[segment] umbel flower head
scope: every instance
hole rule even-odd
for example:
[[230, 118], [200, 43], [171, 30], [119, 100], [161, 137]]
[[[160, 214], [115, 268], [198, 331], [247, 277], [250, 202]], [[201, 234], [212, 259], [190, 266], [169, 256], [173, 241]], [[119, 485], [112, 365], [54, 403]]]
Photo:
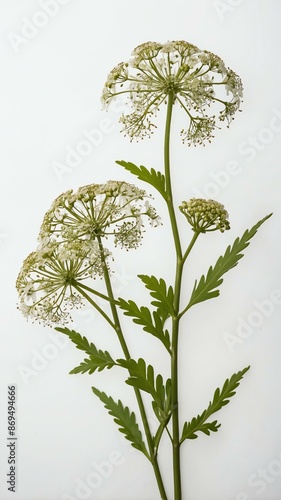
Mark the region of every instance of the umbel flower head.
[[53, 323], [67, 324], [71, 320], [70, 309], [79, 308], [83, 305], [83, 298], [76, 289], [76, 285], [89, 278], [102, 275], [103, 269], [98, 243], [91, 241], [75, 241], [58, 246], [54, 243], [33, 252], [26, 258], [15, 284], [19, 294], [19, 308], [25, 317], [37, 320], [44, 324], [49, 325]]
[[143, 216], [147, 216], [152, 225], [159, 225], [159, 219], [153, 207], [149, 204], [148, 200], [144, 201], [146, 193], [135, 186], [122, 181], [109, 181], [105, 184], [93, 184], [82, 187], [75, 193], [71, 190], [59, 196], [53, 203], [50, 209], [45, 215], [40, 232], [40, 239], [44, 241], [55, 241], [60, 244], [66, 241], [93, 240], [113, 235], [115, 244], [128, 249], [137, 247], [141, 241], [143, 228]]
[[179, 208], [184, 215], [194, 231], [198, 233], [203, 233], [218, 230], [223, 231], [230, 229], [230, 225], [228, 219], [228, 214], [223, 205], [213, 200], [209, 200], [193, 198], [187, 202], [184, 200]]
[[217, 122], [227, 121], [228, 125], [233, 120], [233, 116], [240, 106], [243, 88], [239, 76], [226, 66], [220, 58], [211, 52], [203, 50], [185, 41], [173, 41], [163, 44], [152, 42], [143, 43], [134, 49], [131, 61], [118, 64], [109, 74], [103, 90], [102, 101], [107, 107], [116, 96], [127, 94], [131, 110], [129, 114], [123, 114], [120, 120], [123, 125], [122, 131], [132, 139], [150, 136], [155, 128], [154, 119], [161, 105], [167, 102], [167, 97], [171, 95], [175, 103], [178, 103], [187, 115], [187, 126], [181, 130], [182, 140], [190, 145], [202, 144], [212, 139], [214, 130], [218, 126]]

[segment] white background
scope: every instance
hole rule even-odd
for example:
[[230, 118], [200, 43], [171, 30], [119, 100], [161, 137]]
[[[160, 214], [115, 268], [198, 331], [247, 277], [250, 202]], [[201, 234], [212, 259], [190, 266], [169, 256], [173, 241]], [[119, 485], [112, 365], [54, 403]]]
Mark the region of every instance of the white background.
[[[184, 500], [281, 500], [281, 304], [271, 301], [281, 289], [280, 274], [280, 149], [281, 119], [280, 22], [281, 6], [279, 0], [193, 0], [131, 1], [57, 0], [52, 14], [42, 16], [42, 8], [48, 1], [30, 0], [0, 0], [1, 52], [0, 105], [1, 127], [1, 219], [0, 223], [1, 287], [0, 410], [0, 500], [78, 500], [84, 498], [103, 500], [155, 500], [159, 498], [152, 471], [145, 459], [125, 441], [98, 399], [90, 392], [93, 384], [135, 409], [134, 398], [117, 370], [90, 376], [71, 376], [67, 373], [83, 359], [83, 354], [61, 336], [52, 337], [52, 329], [26, 322], [16, 308], [17, 296], [14, 284], [23, 260], [34, 248], [42, 217], [56, 196], [68, 189], [112, 179], [123, 179], [144, 187], [114, 162], [123, 159], [158, 169], [162, 168], [162, 115], [159, 116], [159, 128], [152, 139], [133, 145], [119, 133], [118, 113], [101, 111], [100, 95], [107, 74], [118, 62], [128, 59], [133, 48], [144, 41], [185, 40], [217, 54], [242, 77], [245, 89], [243, 109], [229, 129], [219, 130], [213, 143], [205, 148], [188, 148], [179, 141], [180, 113], [173, 137], [173, 178], [177, 204], [195, 195], [216, 198], [229, 210], [232, 232], [202, 236], [192, 255], [184, 286], [188, 294], [196, 277], [200, 277], [234, 239], [268, 213], [275, 213], [259, 231], [239, 265], [226, 276], [219, 298], [196, 306], [184, 320], [180, 343], [181, 422], [201, 412], [226, 378], [249, 364], [251, 368], [231, 402], [216, 416], [222, 425], [218, 433], [185, 443], [182, 447]], [[165, 225], [159, 229], [148, 229], [141, 248], [127, 253], [119, 250], [114, 263], [116, 293], [144, 304], [149, 297], [135, 277], [137, 273], [154, 274], [172, 283], [174, 263], [169, 228]], [[7, 387], [10, 383], [17, 386], [17, 492], [7, 492]], [[165, 374], [169, 373], [167, 356], [152, 337], [132, 327], [129, 321], [124, 323], [133, 357], [143, 356]], [[75, 326], [98, 346], [120, 356], [118, 344], [101, 320], [88, 308], [76, 315]], [[67, 147], [77, 151], [86, 131], [94, 129], [100, 139], [75, 167], [66, 164]], [[173, 497], [168, 442], [159, 449], [169, 500]], [[166, 222], [165, 208], [156, 195], [155, 204]], [[187, 242], [190, 234], [180, 215], [181, 230]], [[111, 461], [115, 464], [103, 468], [103, 477], [99, 464]], [[66, 167], [58, 174], [57, 161]]]

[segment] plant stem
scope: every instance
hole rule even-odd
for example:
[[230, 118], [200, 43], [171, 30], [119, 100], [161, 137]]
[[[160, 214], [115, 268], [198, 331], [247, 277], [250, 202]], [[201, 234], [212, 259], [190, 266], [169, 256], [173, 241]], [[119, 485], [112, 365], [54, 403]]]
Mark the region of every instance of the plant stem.
[[179, 312], [180, 302], [181, 287], [184, 264], [200, 233], [195, 233], [182, 259], [181, 260], [177, 254], [177, 260], [175, 281], [174, 294], [174, 304], [175, 316], [172, 320], [172, 347], [171, 370], [172, 406], [174, 409], [172, 416], [173, 430], [173, 459], [174, 481], [174, 500], [181, 500], [182, 496], [181, 487], [181, 474], [180, 451], [180, 444], [181, 446], [179, 431], [179, 412], [178, 389], [178, 350], [179, 330], [180, 320], [183, 314]]
[[114, 324], [108, 316], [98, 304], [87, 294], [83, 288], [85, 288], [85, 286], [82, 288], [80, 283], [76, 282], [74, 283], [72, 283], [73, 289], [74, 288], [98, 311], [104, 318], [114, 330], [116, 329]]
[[[79, 287], [84, 289], [85, 290], [90, 292], [105, 300], [110, 301], [109, 297], [96, 290], [95, 290], [88, 286], [83, 284], [80, 281], [79, 286]], [[116, 302], [117, 304], [117, 301]]]
[[173, 411], [172, 416], [173, 457], [174, 496], [174, 500], [181, 500], [182, 497], [181, 486], [180, 442], [179, 431], [179, 413], [178, 390], [178, 346], [179, 324], [179, 319], [178, 315], [180, 303], [180, 295], [183, 267], [184, 261], [182, 257], [182, 252], [177, 222], [174, 209], [170, 171], [170, 136], [172, 113], [172, 109], [174, 101], [174, 93], [172, 90], [168, 96], [164, 146], [164, 162], [166, 186], [166, 201], [170, 219], [176, 254], [176, 268], [174, 290], [174, 316], [172, 319], [172, 344], [171, 367], [171, 403]]
[[[150, 460], [153, 467], [160, 494], [162, 500], [167, 500], [167, 497], [158, 463], [157, 456], [154, 449], [153, 440], [148, 422], [144, 405], [141, 394], [139, 389], [134, 388], [134, 390], [139, 408], [148, 444]], [[114, 324], [114, 328], [116, 332], [126, 360], [132, 359], [124, 337], [122, 331], [117, 309], [110, 278], [107, 266], [102, 242], [100, 237], [97, 237], [99, 244], [101, 254], [101, 258], [104, 265], [104, 277], [108, 295]]]
[[182, 261], [183, 259], [183, 263], [185, 262], [193, 247], [200, 233], [201, 232], [195, 232], [187, 249], [186, 252], [185, 251]]
[[168, 100], [166, 120], [165, 134], [164, 143], [164, 167], [165, 171], [166, 193], [166, 201], [169, 214], [176, 252], [177, 257], [178, 261], [182, 261], [182, 253], [180, 240], [175, 213], [173, 202], [173, 198], [171, 182], [170, 167], [170, 137], [172, 114], [172, 109], [174, 101], [174, 92], [170, 92], [168, 96]]

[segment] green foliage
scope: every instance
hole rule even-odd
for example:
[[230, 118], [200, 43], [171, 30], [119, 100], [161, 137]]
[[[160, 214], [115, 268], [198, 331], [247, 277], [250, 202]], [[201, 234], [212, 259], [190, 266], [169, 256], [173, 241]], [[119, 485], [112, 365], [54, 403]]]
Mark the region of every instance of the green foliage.
[[216, 432], [220, 426], [216, 420], [212, 422], [206, 422], [207, 419], [213, 414], [229, 403], [230, 398], [236, 394], [235, 390], [238, 386], [245, 373], [249, 370], [250, 365], [237, 373], [232, 375], [231, 379], [226, 379], [222, 389], [217, 388], [214, 394], [212, 402], [210, 402], [206, 410], [204, 410], [202, 414], [195, 417], [189, 422], [185, 422], [183, 427], [182, 436], [180, 442], [182, 442], [186, 439], [195, 439], [198, 437], [197, 433], [202, 432], [208, 436], [212, 432]]
[[174, 316], [174, 294], [172, 286], [167, 287], [166, 282], [161, 278], [158, 280], [155, 276], [139, 275], [138, 276], [142, 281], [147, 289], [150, 290], [150, 294], [155, 300], [152, 301], [151, 304], [158, 308], [163, 316], [169, 317], [170, 316]]
[[195, 283], [188, 306], [186, 307], [185, 311], [196, 304], [215, 297], [219, 296], [220, 292], [217, 288], [221, 285], [223, 281], [222, 276], [228, 271], [237, 265], [239, 261], [243, 256], [242, 251], [249, 245], [250, 241], [249, 241], [256, 233], [258, 229], [272, 214], [270, 214], [261, 220], [249, 230], [246, 230], [241, 238], [236, 238], [232, 247], [228, 246], [224, 255], [219, 257], [214, 267], [211, 266], [208, 271], [206, 276], [202, 275], [199, 282], [195, 281]]
[[97, 354], [94, 356], [90, 356], [90, 358], [86, 359], [78, 366], [71, 370], [70, 374], [86, 373], [87, 371], [90, 374], [94, 373], [96, 370], [101, 371], [106, 368], [109, 369], [116, 365], [115, 361], [111, 358], [110, 354], [106, 351], [97, 350]]
[[122, 161], [116, 161], [116, 163], [124, 167], [128, 171], [134, 175], [141, 180], [148, 183], [154, 187], [162, 195], [164, 199], [166, 199], [165, 176], [160, 172], [153, 169], [149, 170], [146, 167], [142, 166], [139, 167], [134, 164], [130, 162]]
[[63, 328], [57, 327], [56, 330], [67, 335], [74, 344], [76, 345], [77, 349], [82, 350], [87, 353], [90, 357], [86, 359], [77, 367], [70, 371], [70, 374], [86, 373], [87, 371], [90, 374], [94, 373], [96, 370], [101, 371], [105, 368], [109, 369], [116, 364], [115, 362], [107, 351], [98, 350], [94, 344], [89, 342], [86, 337], [82, 337], [77, 331], [71, 330], [67, 328]]
[[152, 396], [154, 402], [153, 407], [157, 417], [161, 416], [161, 412], [167, 412], [167, 405], [169, 405], [170, 397], [170, 380], [169, 378], [164, 386], [163, 378], [160, 374], [155, 377], [154, 372], [154, 368], [150, 365], [146, 366], [145, 361], [141, 358], [137, 361], [132, 359], [126, 360], [118, 359], [117, 363], [124, 368], [128, 369], [130, 375], [126, 382], [127, 384], [144, 391], [148, 393]]
[[124, 311], [124, 314], [133, 318], [133, 322], [143, 326], [143, 330], [151, 334], [156, 337], [162, 342], [170, 353], [170, 339], [168, 330], [164, 330], [164, 322], [158, 311], [153, 311], [151, 315], [149, 308], [142, 306], [139, 308], [135, 302], [131, 300], [127, 301], [121, 298], [119, 298], [118, 306]]
[[128, 407], [124, 407], [120, 400], [116, 403], [113, 398], [100, 391], [96, 388], [92, 386], [92, 390], [97, 397], [103, 402], [105, 407], [113, 418], [114, 422], [118, 425], [120, 432], [124, 434], [125, 438], [130, 441], [132, 446], [138, 450], [143, 452], [149, 460], [150, 458], [145, 445], [142, 438], [142, 434], [136, 421], [135, 413], [130, 411]]
[[173, 408], [171, 406], [171, 379], [167, 379], [165, 389], [165, 397], [160, 408], [153, 400], [152, 405], [155, 414], [160, 423], [160, 424], [154, 437], [153, 438], [155, 452], [157, 453], [161, 438], [164, 431], [168, 424], [173, 412]]
[[171, 402], [171, 379], [169, 378], [166, 382], [165, 386], [165, 390], [164, 392], [162, 388], [162, 394], [161, 405], [158, 404], [154, 401], [153, 400], [152, 405], [154, 412], [160, 423], [167, 425], [172, 413]]
[[65, 327], [66, 328], [59, 327], [57, 327], [54, 329], [68, 336], [72, 342], [76, 345], [77, 349], [82, 350], [89, 355], [95, 355], [97, 350], [94, 344], [90, 343], [89, 342], [86, 337], [82, 337], [80, 333], [76, 332], [75, 330], [71, 330]]

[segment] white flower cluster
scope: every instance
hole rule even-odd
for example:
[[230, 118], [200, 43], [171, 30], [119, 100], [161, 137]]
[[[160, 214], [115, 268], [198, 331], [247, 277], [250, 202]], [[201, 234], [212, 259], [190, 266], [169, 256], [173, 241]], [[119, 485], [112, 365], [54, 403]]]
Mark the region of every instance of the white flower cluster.
[[194, 231], [198, 233], [203, 233], [211, 231], [219, 230], [223, 232], [230, 229], [230, 225], [228, 219], [228, 214], [223, 205], [216, 201], [212, 200], [200, 199], [193, 198], [187, 202], [183, 201], [179, 208], [184, 215]]
[[82, 242], [72, 242], [59, 247], [54, 244], [49, 244], [47, 247], [43, 246], [30, 254], [25, 260], [16, 282], [16, 287], [19, 294], [19, 308], [25, 317], [41, 322], [47, 325], [54, 323], [67, 324], [71, 319], [70, 310], [74, 308], [78, 308], [82, 307], [83, 303], [81, 295], [76, 290], [75, 285], [90, 277], [94, 277], [102, 274], [103, 268], [99, 250], [96, 242], [86, 245]]
[[75, 193], [71, 190], [59, 196], [53, 203], [50, 209], [45, 216], [40, 231], [38, 248], [26, 258], [17, 279], [16, 285], [19, 295], [19, 308], [25, 316], [49, 325], [56, 323], [66, 324], [71, 320], [70, 309], [83, 306], [83, 281], [103, 275], [110, 253], [103, 245], [102, 239], [112, 236], [116, 244], [127, 249], [137, 247], [141, 240], [143, 229], [143, 217], [147, 216], [152, 225], [158, 225], [159, 219], [154, 209], [145, 198], [147, 194], [133, 185], [124, 182], [110, 181], [105, 184], [94, 184], [82, 187]]
[[[227, 68], [222, 60], [213, 53], [201, 50], [197, 47], [185, 41], [172, 41], [165, 44], [153, 42], [147, 42], [135, 48], [132, 54], [132, 59], [128, 62], [118, 64], [109, 74], [103, 90], [102, 101], [106, 107], [117, 96], [127, 93], [131, 112], [121, 116], [120, 121], [123, 125], [122, 131], [132, 139], [137, 138], [143, 138], [152, 134], [155, 126], [152, 120], [156, 116], [161, 104], [167, 102], [167, 96], [172, 95], [174, 103], [178, 103], [188, 116], [188, 126], [181, 130], [182, 140], [190, 145], [202, 144], [212, 139], [214, 128], [218, 128], [217, 121], [227, 120], [228, 124], [233, 120], [234, 113], [239, 109], [243, 92], [241, 80], [231, 69]], [[213, 105], [213, 113], [210, 112]]]
[[145, 191], [125, 182], [119, 181], [109, 181], [105, 184], [94, 184], [82, 187], [74, 194], [72, 190], [62, 194], [56, 199], [45, 216], [40, 231], [40, 239], [49, 238], [57, 243], [62, 243], [66, 241], [93, 240], [104, 237], [113, 236], [115, 244], [127, 249], [136, 247], [140, 244], [144, 216], [148, 217], [151, 224], [155, 226], [159, 224], [159, 218], [147, 200], [143, 201], [147, 196]]

